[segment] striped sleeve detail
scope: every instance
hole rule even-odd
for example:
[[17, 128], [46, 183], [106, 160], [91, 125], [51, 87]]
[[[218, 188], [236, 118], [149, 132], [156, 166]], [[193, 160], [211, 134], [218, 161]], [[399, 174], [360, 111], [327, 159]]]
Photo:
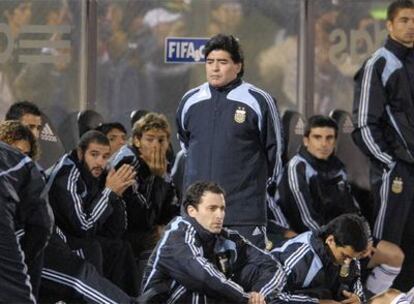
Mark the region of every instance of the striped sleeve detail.
[[295, 157], [288, 163], [288, 182], [290, 190], [293, 195], [297, 205], [303, 222], [309, 229], [317, 232], [320, 228], [317, 222], [313, 219], [311, 215], [307, 204], [303, 194], [300, 188], [299, 181], [297, 173], [297, 167], [300, 162], [300, 158]]
[[[310, 244], [304, 243], [295, 250], [286, 260], [284, 264], [284, 270], [287, 277], [291, 274], [294, 268], [304, 257], [308, 253], [312, 251]], [[310, 296], [296, 294], [292, 294], [284, 292], [282, 292], [276, 296], [284, 302], [291, 303], [291, 302], [296, 303], [302, 303], [300, 302], [309, 303], [319, 303], [319, 299], [308, 297]], [[284, 283], [286, 284], [286, 279]]]
[[226, 278], [225, 275], [218, 270], [208, 261], [202, 256], [202, 252], [201, 248], [195, 245], [195, 236], [196, 232], [193, 226], [189, 225], [186, 230], [185, 242], [188, 245], [196, 260], [205, 271], [213, 277], [217, 278], [222, 283], [234, 289], [243, 294], [247, 298], [249, 297], [247, 293], [244, 292], [243, 288], [234, 282]]
[[[315, 298], [311, 298], [307, 296], [303, 295], [298, 295], [283, 293], [283, 292], [276, 296], [284, 302], [282, 303], [302, 303], [300, 302], [307, 303], [319, 303], [319, 299]], [[276, 301], [275, 303], [281, 303]]]
[[276, 271], [272, 279], [264, 286], [262, 288], [260, 291], [261, 294], [265, 296], [265, 297], [274, 292], [277, 292], [283, 288], [283, 283], [286, 279], [286, 276], [280, 264], [280, 268]]
[[174, 291], [169, 299], [168, 298], [167, 304], [172, 304], [177, 302], [183, 294], [185, 294], [187, 290], [184, 286], [180, 286]]
[[143, 285], [143, 292], [145, 292], [154, 275], [156, 274], [158, 265], [163, 248], [167, 242], [171, 234], [179, 229], [179, 224], [184, 224], [185, 226], [184, 242], [189, 249], [191, 253], [193, 258], [207, 274], [221, 282], [223, 284], [235, 290], [248, 300], [249, 296], [246, 292], [244, 292], [243, 288], [234, 282], [228, 279], [216, 268], [206, 259], [203, 256], [202, 249], [195, 244], [196, 242], [195, 237], [196, 231], [191, 224], [180, 217], [178, 217], [170, 224], [170, 228], [166, 230], [163, 236], [155, 253], [154, 263], [152, 264], [152, 268], [148, 277], [146, 281]]
[[42, 271], [42, 278], [71, 288], [94, 302], [98, 303], [107, 304], [116, 304], [117, 302], [109, 298], [103, 294], [99, 291], [88, 285], [86, 283], [79, 279], [61, 272], [56, 271], [45, 267]]
[[287, 258], [284, 264], [284, 267], [287, 274], [288, 275], [290, 274], [295, 266], [307, 253], [311, 251], [311, 248], [308, 243], [307, 245], [306, 243], [302, 245], [296, 250], [296, 251]]
[[81, 229], [86, 231], [92, 228], [99, 219], [108, 206], [109, 196], [111, 192], [110, 188], [106, 188], [102, 191], [101, 196], [89, 215], [85, 213], [83, 207], [83, 202], [81, 196], [77, 192], [77, 181], [79, 180], [80, 174], [79, 170], [74, 166], [71, 170], [69, 176], [67, 186], [67, 190], [69, 191], [73, 201], [76, 215], [81, 225]]
[[0, 176], [7, 175], [8, 175], [13, 172], [16, 171], [20, 170], [22, 168], [28, 163], [32, 162], [32, 160], [28, 157], [24, 157], [19, 163], [12, 167], [4, 171], [2, 171], [0, 172]]
[[282, 127], [280, 119], [280, 115], [275, 102], [271, 95], [266, 92], [255, 87], [251, 87], [250, 89], [255, 92], [263, 96], [266, 102], [270, 112], [270, 117], [273, 123], [276, 140], [277, 148], [275, 160], [275, 165], [274, 165], [272, 177], [269, 179], [269, 183], [276, 182], [280, 179], [282, 171], [282, 156], [283, 148], [282, 131]]
[[286, 229], [290, 229], [290, 226], [287, 220], [282, 211], [278, 205], [276, 199], [267, 194], [267, 202], [269, 210], [270, 210], [271, 216], [268, 220], [274, 223], [274, 224]]
[[372, 58], [368, 60], [364, 68], [364, 72], [362, 81], [361, 92], [359, 103], [358, 120], [358, 126], [361, 130], [362, 139], [372, 155], [376, 158], [382, 162], [390, 165], [393, 161], [392, 157], [388, 154], [382, 151], [378, 144], [376, 143], [369, 127], [368, 126], [369, 104], [371, 97], [371, 88], [372, 76], [375, 64], [378, 59], [382, 57], [380, 53], [376, 53]]

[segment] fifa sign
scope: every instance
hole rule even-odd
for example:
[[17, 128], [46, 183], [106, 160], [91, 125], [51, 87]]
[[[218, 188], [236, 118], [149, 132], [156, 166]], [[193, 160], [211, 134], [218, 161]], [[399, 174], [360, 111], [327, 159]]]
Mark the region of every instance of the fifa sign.
[[165, 40], [165, 63], [204, 63], [205, 61], [203, 50], [209, 38], [203, 38], [173, 37], [167, 37]]

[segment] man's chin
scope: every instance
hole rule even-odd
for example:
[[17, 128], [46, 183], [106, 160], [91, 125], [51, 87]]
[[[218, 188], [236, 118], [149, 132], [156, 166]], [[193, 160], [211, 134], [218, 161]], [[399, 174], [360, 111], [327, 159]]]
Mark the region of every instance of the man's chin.
[[96, 178], [98, 178], [102, 175], [103, 171], [104, 170], [92, 170], [91, 173], [92, 176]]
[[215, 234], [219, 234], [222, 230], [222, 227], [219, 227], [211, 229], [211, 232]]

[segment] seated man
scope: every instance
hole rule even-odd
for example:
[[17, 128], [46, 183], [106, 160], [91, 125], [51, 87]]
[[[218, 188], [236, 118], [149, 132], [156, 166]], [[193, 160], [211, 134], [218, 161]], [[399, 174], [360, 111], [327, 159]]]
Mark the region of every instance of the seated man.
[[40, 137], [40, 133], [42, 129], [42, 114], [38, 107], [35, 104], [28, 101], [20, 101], [22, 102], [17, 102], [12, 105], [8, 110], [5, 116], [5, 120], [16, 120], [20, 121], [23, 125], [28, 127], [32, 132], [34, 136], [38, 139]]
[[[285, 303], [317, 303], [326, 304], [343, 303], [354, 304], [366, 302], [361, 282], [359, 261], [357, 260], [367, 249], [370, 232], [365, 220], [360, 216], [353, 214], [344, 214], [331, 221], [317, 232], [305, 232], [283, 243], [281, 247], [273, 249], [271, 253], [284, 267], [287, 278], [282, 290], [270, 303], [278, 304]], [[385, 295], [379, 295], [368, 303], [377, 304], [401, 303], [408, 304], [404, 294], [392, 290]]]
[[147, 113], [136, 122], [132, 131], [132, 144], [123, 146], [120, 150], [113, 158], [110, 165], [115, 169], [124, 164], [131, 164], [134, 168], [136, 174], [135, 179], [136, 183], [126, 191], [123, 197], [126, 203], [126, 207], [128, 220], [127, 237], [131, 244], [137, 257], [144, 251], [153, 249], [159, 238], [164, 225], [166, 225], [173, 217], [179, 213], [178, 200], [176, 196], [175, 188], [167, 171], [168, 163], [166, 154], [169, 146], [170, 131], [170, 127], [165, 116], [157, 113]]
[[[8, 144], [22, 153], [30, 157], [33, 161], [37, 160], [39, 153], [39, 149], [38, 144], [32, 130], [25, 126], [20, 122], [16, 120], [9, 120], [0, 123], [0, 140]], [[32, 286], [34, 296], [37, 297], [41, 278], [41, 270], [43, 262], [43, 250], [41, 250], [36, 257], [28, 262], [29, 252], [25, 252], [28, 266], [28, 272]], [[45, 209], [41, 209], [38, 214], [33, 216], [41, 219], [42, 218], [47, 218], [53, 214], [48, 203]], [[16, 235], [24, 241], [25, 230], [23, 224], [22, 226], [16, 223]], [[48, 212], [43, 214], [40, 212]]]
[[196, 182], [187, 189], [183, 204], [186, 215], [177, 217], [171, 221], [165, 230], [163, 237], [158, 243], [151, 256], [144, 273], [142, 289], [142, 301], [152, 303], [168, 303], [172, 301], [180, 303], [264, 303], [273, 292], [277, 292], [284, 278], [278, 263], [273, 260], [271, 256], [253, 245], [236, 232], [223, 228], [225, 209], [224, 191], [216, 184], [211, 182]]
[[[41, 272], [42, 279], [41, 290], [41, 301], [45, 296], [49, 300], [52, 296], [55, 299], [75, 300], [79, 301], [81, 299], [91, 303], [100, 303], [106, 298], [118, 303], [127, 303], [135, 301], [116, 286], [102, 276], [93, 265], [74, 253], [70, 248], [66, 242], [66, 237], [61, 230], [56, 227], [45, 249], [44, 262], [44, 266]], [[38, 152], [37, 143], [33, 134], [28, 128], [22, 125], [19, 121], [12, 120], [0, 123], [0, 140], [10, 145], [31, 158], [36, 158]], [[25, 233], [21, 227], [16, 226], [16, 235], [24, 241]], [[33, 274], [31, 272], [30, 277], [34, 288], [33, 279]]]
[[[304, 144], [299, 151], [289, 162], [283, 175], [278, 189], [280, 197], [278, 204], [293, 231], [298, 234], [308, 230], [316, 232], [324, 225], [334, 218], [345, 213], [360, 213], [359, 207], [351, 193], [344, 165], [334, 154], [338, 128], [336, 122], [325, 116], [317, 115], [310, 118], [306, 127], [303, 140]], [[404, 256], [399, 247], [389, 242], [375, 240], [376, 248], [370, 246], [367, 255], [374, 253], [367, 266], [372, 270], [366, 282], [367, 289], [373, 294], [378, 294], [388, 289], [400, 271]]]
[[25, 126], [20, 122], [16, 120], [8, 120], [0, 123], [0, 140], [10, 145], [24, 154], [30, 157], [34, 161], [38, 159], [39, 153], [39, 147], [36, 139], [33, 133], [29, 128]]
[[[45, 183], [35, 164], [29, 158], [0, 140], [0, 275], [0, 303], [36, 303], [35, 295], [37, 291], [33, 290], [27, 269], [40, 255], [50, 236], [53, 224], [53, 219], [45, 195]], [[19, 240], [17, 229], [24, 229], [25, 233]]]
[[104, 123], [100, 125], [96, 128], [96, 130], [101, 132], [106, 135], [110, 142], [111, 154], [112, 155], [117, 152], [122, 146], [126, 144], [127, 140], [127, 132], [125, 128], [121, 123], [117, 122], [113, 122], [109, 123]]
[[72, 250], [79, 249], [79, 254], [91, 262], [98, 270], [102, 270], [104, 275], [130, 295], [134, 296], [138, 294], [138, 281], [136, 264], [129, 244], [121, 239], [125, 231], [126, 224], [125, 217], [125, 207], [122, 198], [123, 192], [134, 183], [135, 174], [131, 165], [124, 165], [117, 170], [106, 171], [106, 167], [110, 153], [109, 141], [105, 135], [97, 131], [87, 131], [80, 139], [76, 149], [62, 157], [53, 168], [49, 175], [48, 185], [50, 185], [49, 198], [56, 220], [56, 225], [63, 231]]

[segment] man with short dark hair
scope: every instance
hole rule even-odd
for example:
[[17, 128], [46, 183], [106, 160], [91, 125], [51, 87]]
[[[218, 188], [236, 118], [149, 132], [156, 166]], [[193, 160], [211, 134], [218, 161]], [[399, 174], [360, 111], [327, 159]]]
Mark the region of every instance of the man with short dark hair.
[[278, 263], [273, 260], [271, 256], [248, 242], [237, 232], [223, 228], [225, 213], [225, 205], [224, 192], [217, 184], [210, 182], [197, 182], [188, 188], [184, 200], [185, 215], [173, 219], [167, 227], [162, 238], [157, 245], [152, 254], [145, 270], [143, 281], [143, 300], [149, 303], [166, 303], [170, 300], [181, 303], [265, 303], [273, 293], [277, 292], [284, 278]]
[[[63, 232], [55, 226], [54, 230], [44, 251], [44, 264], [42, 255], [39, 267], [35, 269], [40, 273], [29, 273], [34, 295], [37, 296], [37, 289], [40, 284], [40, 274], [42, 279], [40, 298], [41, 302], [46, 296], [48, 300], [53, 299], [76, 300], [83, 299], [87, 302], [100, 303], [104, 298], [109, 299], [118, 303], [127, 303], [135, 301], [112, 283], [101, 275], [93, 265], [72, 251], [67, 243], [67, 239]], [[33, 134], [30, 130], [19, 122], [14, 120], [11, 120], [0, 123], [0, 140], [17, 149], [31, 158], [36, 157], [37, 149], [37, 144]], [[24, 225], [20, 226], [18, 222], [16, 225], [16, 235], [24, 241], [25, 236]], [[29, 252], [26, 256], [32, 256]]]
[[[338, 132], [338, 127], [335, 121], [328, 116], [316, 115], [309, 118], [304, 132], [303, 145], [298, 152], [289, 162], [280, 183], [279, 192], [280, 197], [278, 204], [290, 225], [290, 229], [297, 233], [301, 233], [309, 230], [317, 232], [330, 221], [336, 217], [346, 213], [360, 214], [360, 208], [353, 196], [349, 185], [345, 166], [334, 154]], [[368, 278], [365, 286], [371, 294], [378, 294], [385, 291], [391, 286], [393, 281], [400, 271], [404, 256], [399, 247], [387, 241], [375, 239], [375, 247], [370, 241], [370, 259], [364, 260], [363, 266]], [[367, 267], [371, 270], [370, 275]]]
[[184, 176], [184, 188], [198, 180], [213, 180], [221, 185], [227, 192], [228, 212], [224, 226], [237, 230], [259, 247], [265, 248], [266, 234], [266, 189], [273, 196], [276, 182], [281, 172], [281, 155], [282, 151], [281, 126], [275, 100], [266, 92], [242, 80], [244, 69], [244, 57], [238, 40], [232, 36], [218, 34], [209, 40], [204, 49], [207, 82], [187, 92], [181, 100], [176, 116], [178, 132], [182, 148], [186, 150], [186, 162]]
[[355, 76], [355, 94], [353, 110], [353, 120], [355, 128], [353, 135], [354, 141], [371, 160], [371, 192], [374, 197], [374, 210], [375, 222], [373, 230], [374, 236], [380, 239], [386, 240], [402, 247], [407, 259], [400, 275], [400, 281], [397, 286], [404, 289], [411, 288], [414, 282], [414, 250], [413, 243], [414, 230], [409, 222], [414, 214], [414, 120], [414, 3], [410, 0], [396, 0], [388, 6], [386, 26], [389, 34], [386, 44], [369, 57]]
[[22, 102], [17, 102], [12, 105], [9, 109], [5, 116], [5, 120], [19, 120], [21, 123], [29, 128], [37, 139], [40, 137], [40, 133], [42, 129], [42, 114], [38, 107], [35, 104], [28, 101], [20, 101]]
[[53, 168], [50, 174], [48, 183], [51, 185], [49, 193], [50, 202], [56, 218], [56, 224], [63, 232], [67, 238], [67, 242], [73, 250], [78, 250], [80, 255], [86, 257], [98, 270], [102, 270], [104, 275], [130, 295], [136, 296], [138, 291], [137, 280], [137, 271], [131, 248], [126, 242], [121, 239], [126, 228], [125, 207], [122, 198], [124, 191], [134, 183], [135, 174], [132, 166], [125, 164], [117, 170], [106, 171], [106, 167], [110, 153], [109, 141], [105, 135], [100, 132], [92, 130], [83, 134], [76, 149], [62, 157]]
[[357, 215], [345, 214], [331, 221], [318, 232], [306, 232], [287, 241], [280, 247], [273, 249], [271, 253], [284, 267], [287, 277], [282, 291], [272, 303], [347, 303], [352, 304], [363, 303], [365, 299], [359, 273], [359, 263], [356, 259], [360, 257], [368, 246], [369, 232], [363, 219]]
[[96, 130], [101, 132], [106, 135], [109, 140], [111, 149], [111, 155], [112, 155], [119, 151], [119, 150], [122, 146], [126, 144], [127, 140], [127, 131], [123, 125], [121, 123], [117, 122], [113, 122], [109, 123], [104, 123], [100, 125], [96, 128]]

